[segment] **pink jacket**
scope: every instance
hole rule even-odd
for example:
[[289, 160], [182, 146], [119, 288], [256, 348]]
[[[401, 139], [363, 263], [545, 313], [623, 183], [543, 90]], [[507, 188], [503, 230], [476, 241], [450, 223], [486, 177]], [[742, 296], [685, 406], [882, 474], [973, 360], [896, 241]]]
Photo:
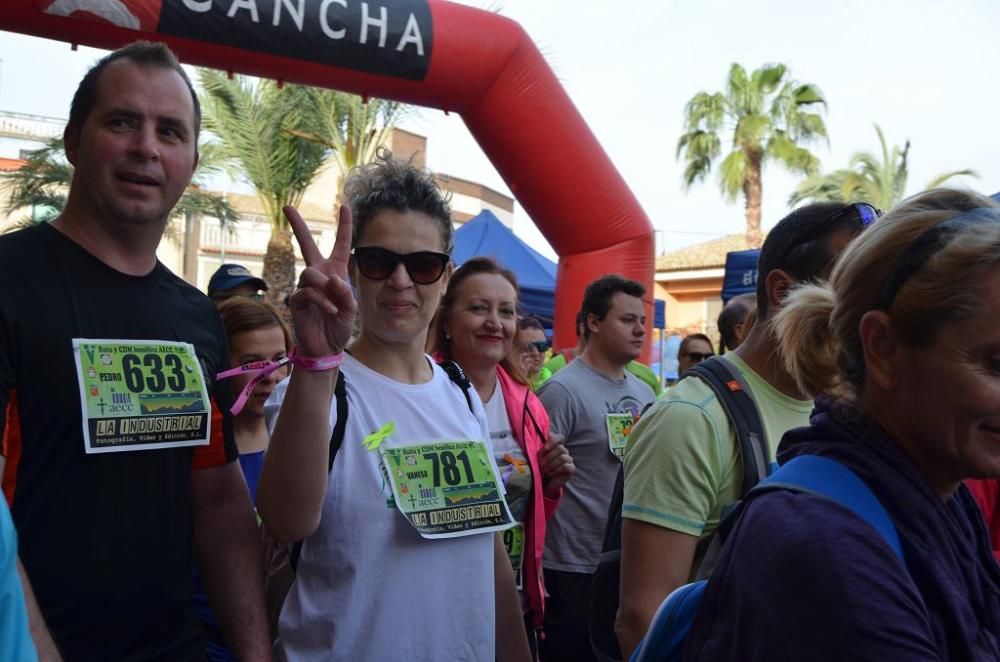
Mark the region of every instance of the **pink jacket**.
[[540, 464], [543, 445], [549, 434], [549, 418], [542, 404], [528, 386], [516, 381], [498, 364], [497, 373], [513, 436], [519, 443], [531, 467], [533, 481], [532, 504], [525, 516], [525, 554], [522, 567], [522, 584], [535, 627], [540, 627], [543, 621], [544, 605], [544, 589], [541, 570], [547, 520], [557, 508], [559, 497], [551, 499], [544, 495]]

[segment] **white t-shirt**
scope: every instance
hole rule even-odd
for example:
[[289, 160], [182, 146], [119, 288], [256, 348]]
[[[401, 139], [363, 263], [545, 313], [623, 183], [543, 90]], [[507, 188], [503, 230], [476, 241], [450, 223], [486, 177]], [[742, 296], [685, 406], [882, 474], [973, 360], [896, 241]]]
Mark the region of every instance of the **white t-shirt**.
[[514, 438], [512, 433], [504, 397], [498, 378], [495, 389], [488, 402], [484, 403], [485, 412], [493, 448], [495, 454], [501, 454], [511, 452], [520, 452], [520, 446]]
[[[381, 471], [379, 455], [363, 447], [361, 440], [393, 420], [396, 432], [382, 442], [394, 447], [443, 440], [484, 439], [490, 445], [481, 400], [471, 388], [474, 416], [463, 393], [436, 364], [432, 381], [417, 385], [402, 384], [375, 372], [346, 355], [341, 368], [347, 383], [348, 417], [344, 439], [333, 466], [318, 530], [303, 542], [296, 575], [279, 617], [279, 645], [288, 660], [454, 660], [492, 662], [495, 658], [494, 533], [441, 540], [424, 540], [394, 506], [386, 506], [392, 492]], [[265, 408], [271, 423], [287, 386], [287, 381], [280, 383]], [[337, 411], [333, 402], [330, 415], [333, 426]]]

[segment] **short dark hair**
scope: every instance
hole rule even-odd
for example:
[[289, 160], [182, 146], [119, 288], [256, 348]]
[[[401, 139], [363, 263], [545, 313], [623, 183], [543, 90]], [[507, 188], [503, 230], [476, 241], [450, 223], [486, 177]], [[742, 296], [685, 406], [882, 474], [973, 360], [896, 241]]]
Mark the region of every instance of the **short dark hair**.
[[766, 290], [766, 277], [772, 271], [779, 269], [789, 273], [802, 283], [817, 281], [827, 269], [835, 256], [831, 254], [829, 238], [839, 231], [848, 230], [858, 234], [864, 227], [854, 214], [836, 214], [849, 205], [825, 202], [807, 205], [796, 209], [779, 221], [766, 237], [760, 252], [757, 269], [757, 314], [759, 320], [766, 320], [768, 316], [768, 298]]
[[756, 293], [744, 293], [732, 298], [723, 308], [718, 317], [717, 324], [721, 337], [721, 341], [723, 349], [732, 349], [737, 345], [736, 326], [743, 322], [756, 301]]
[[69, 118], [66, 127], [67, 131], [80, 131], [96, 102], [100, 76], [106, 66], [118, 60], [126, 59], [140, 66], [168, 69], [178, 73], [186, 85], [191, 95], [194, 111], [195, 145], [200, 132], [201, 120], [201, 108], [197, 95], [189, 78], [176, 57], [165, 43], [145, 41], [136, 41], [106, 55], [96, 62], [88, 71], [80, 82], [71, 102]]
[[583, 334], [583, 330], [586, 325], [586, 315], [581, 307], [581, 309], [578, 312], [575, 319], [575, 328], [574, 326], [575, 333], [578, 338]]
[[590, 314], [594, 314], [598, 319], [603, 320], [610, 309], [613, 296], [620, 292], [630, 296], [641, 298], [646, 293], [643, 285], [636, 281], [628, 279], [616, 274], [610, 274], [593, 281], [586, 286], [580, 313], [583, 319], [583, 329], [584, 337], [590, 338], [590, 331], [586, 321]]
[[712, 343], [709, 337], [702, 333], [692, 333], [683, 338], [678, 348], [678, 358], [679, 358], [688, 352], [688, 348], [692, 341], [699, 340], [704, 341], [712, 349]]
[[518, 324], [518, 331], [526, 329], [534, 329], [542, 331], [544, 333], [545, 330], [543, 325], [540, 320], [532, 316], [520, 318]]
[[394, 158], [390, 150], [380, 147], [377, 151], [375, 160], [352, 170], [345, 186], [345, 196], [349, 203], [353, 216], [352, 247], [356, 247], [370, 221], [382, 210], [389, 209], [400, 212], [412, 211], [426, 214], [438, 223], [442, 241], [442, 251], [450, 255], [453, 251], [453, 230], [449, 197], [443, 194], [432, 173], [416, 167], [411, 159], [406, 161]]

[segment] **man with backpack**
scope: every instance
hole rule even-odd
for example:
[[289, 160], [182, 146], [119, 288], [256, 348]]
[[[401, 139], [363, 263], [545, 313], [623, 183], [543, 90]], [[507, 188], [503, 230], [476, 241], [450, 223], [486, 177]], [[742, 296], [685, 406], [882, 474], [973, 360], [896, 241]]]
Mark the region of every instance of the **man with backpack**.
[[645, 337], [644, 288], [640, 283], [610, 274], [587, 285], [582, 305], [583, 335], [587, 341], [579, 357], [550, 379], [537, 394], [550, 416], [551, 430], [562, 434], [576, 467], [573, 481], [566, 484], [560, 505], [548, 524], [543, 562], [546, 589], [549, 594], [545, 619], [545, 638], [539, 647], [542, 661], [592, 659], [588, 630], [588, 612], [591, 578], [598, 560], [614, 478], [620, 470], [621, 453], [634, 422], [646, 404], [655, 399], [652, 389], [625, 369], [627, 364], [639, 356]]
[[[615, 627], [626, 660], [645, 633], [659, 604], [675, 589], [693, 578], [727, 509], [768, 473], [778, 442], [786, 430], [806, 425], [813, 404], [800, 394], [794, 382], [775, 355], [775, 342], [767, 325], [793, 285], [826, 277], [840, 252], [877, 215], [871, 206], [823, 203], [797, 209], [780, 221], [766, 238], [758, 261], [758, 322], [738, 349], [711, 361], [716, 369], [724, 368], [719, 383], [734, 394], [745, 394], [752, 406], [749, 417], [741, 416], [735, 425], [732, 404], [723, 401], [705, 379], [683, 379], [643, 416], [628, 444], [624, 462], [624, 499], [622, 509], [620, 606]], [[740, 441], [741, 433], [754, 457], [753, 466], [745, 466]], [[745, 429], [755, 417], [759, 428], [751, 434]]]

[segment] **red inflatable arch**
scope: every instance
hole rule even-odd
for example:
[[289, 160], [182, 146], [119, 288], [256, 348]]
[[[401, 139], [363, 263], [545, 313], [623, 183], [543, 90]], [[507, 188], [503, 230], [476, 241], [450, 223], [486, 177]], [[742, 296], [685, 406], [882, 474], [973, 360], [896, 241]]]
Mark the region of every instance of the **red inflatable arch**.
[[341, 89], [368, 96], [397, 100], [458, 113], [504, 180], [560, 256], [555, 315], [557, 348], [575, 345], [573, 323], [586, 283], [606, 273], [617, 272], [647, 285], [647, 317], [652, 318], [654, 240], [650, 222], [534, 44], [518, 23], [496, 14], [441, 0], [96, 0], [4, 0], [0, 5], [0, 28], [109, 50], [140, 38], [163, 40], [184, 62], [291, 82]]

